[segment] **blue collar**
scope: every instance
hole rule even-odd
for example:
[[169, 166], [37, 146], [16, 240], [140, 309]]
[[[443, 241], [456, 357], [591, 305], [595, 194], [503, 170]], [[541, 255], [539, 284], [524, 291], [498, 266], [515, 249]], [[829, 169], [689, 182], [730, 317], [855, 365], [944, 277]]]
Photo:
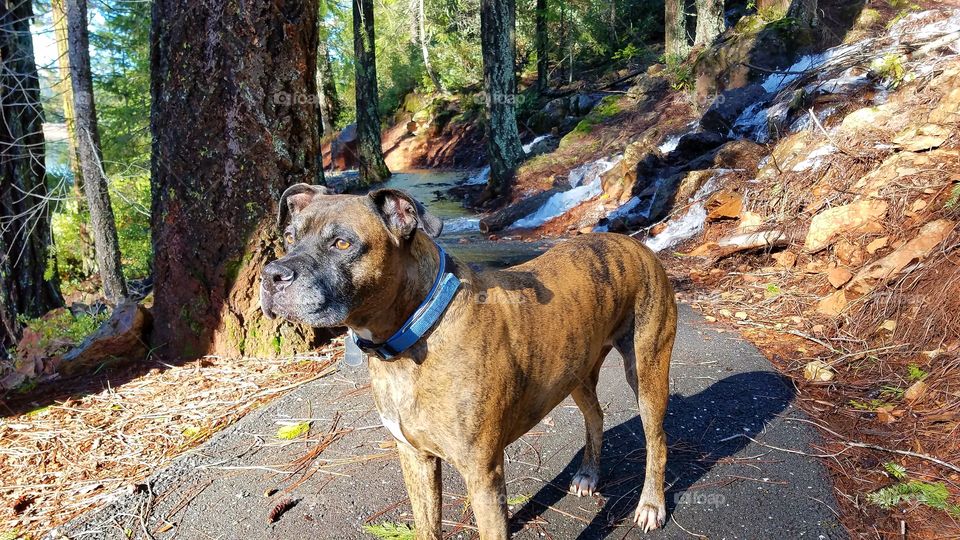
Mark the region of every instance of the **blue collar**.
[[439, 259], [439, 269], [429, 293], [410, 318], [403, 324], [399, 330], [384, 342], [379, 344], [359, 337], [352, 330], [350, 333], [356, 345], [367, 354], [373, 354], [383, 360], [388, 360], [403, 353], [423, 337], [439, 320], [455, 296], [461, 282], [454, 274], [447, 272], [449, 257], [442, 247], [437, 244]]

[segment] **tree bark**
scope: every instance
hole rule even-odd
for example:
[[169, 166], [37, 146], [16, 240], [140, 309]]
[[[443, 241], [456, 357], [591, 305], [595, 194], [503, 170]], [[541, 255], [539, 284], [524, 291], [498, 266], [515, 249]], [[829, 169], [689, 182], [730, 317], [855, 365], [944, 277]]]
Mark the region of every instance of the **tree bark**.
[[355, 59], [356, 119], [358, 143], [358, 156], [360, 183], [367, 186], [386, 180], [391, 174], [384, 161], [382, 150], [376, 65], [373, 0], [352, 0]]
[[685, 60], [691, 49], [688, 41], [687, 32], [687, 25], [686, 4], [686, 0], [666, 0], [665, 5], [665, 53], [668, 61], [679, 62]]
[[515, 113], [516, 83], [514, 68], [515, 46], [515, 0], [481, 0], [481, 42], [487, 117], [487, 145], [491, 171], [488, 187], [489, 194], [495, 197], [507, 194], [516, 168], [525, 157], [521, 146]]
[[108, 303], [115, 305], [127, 298], [127, 289], [121, 266], [119, 243], [107, 182], [102, 165], [102, 157], [93, 90], [90, 63], [86, 0], [66, 0], [71, 78], [73, 92], [78, 154], [84, 180], [84, 185], [97, 259], [104, 295]]
[[548, 89], [549, 83], [549, 66], [547, 13], [548, 11], [547, 0], [536, 0], [535, 27], [535, 45], [537, 56], [537, 88], [541, 94]]
[[153, 13], [152, 42], [152, 211], [151, 220], [155, 258], [155, 291], [153, 344], [162, 356], [173, 359], [193, 358], [206, 354], [261, 356], [288, 355], [308, 350], [328, 333], [262, 317], [258, 298], [260, 270], [283, 250], [276, 226], [276, 201], [289, 184], [315, 181], [319, 149], [317, 94], [317, 0], [250, 0], [246, 2], [198, 2], [194, 0], [155, 0]]
[[810, 28], [814, 28], [819, 26], [819, 11], [818, 0], [793, 0], [790, 5], [787, 16], [794, 19], [803, 26]]
[[724, 9], [724, 0], [696, 0], [696, 29], [694, 46], [708, 46], [725, 30]]
[[54, 26], [58, 57], [58, 66], [60, 77], [55, 86], [55, 91], [61, 95], [67, 136], [70, 169], [73, 175], [72, 190], [77, 206], [77, 212], [80, 217], [78, 230], [81, 271], [86, 278], [97, 271], [95, 247], [86, 222], [89, 214], [86, 202], [76, 140], [75, 119], [68, 46], [68, 35], [66, 11], [63, 0], [51, 0], [51, 14]]
[[0, 229], [0, 360], [6, 359], [11, 348], [20, 336], [21, 326], [17, 316], [37, 317], [63, 304], [56, 275], [56, 259], [51, 247], [52, 241], [44, 162], [43, 110], [40, 104], [39, 80], [35, 61], [30, 25], [33, 16], [31, 0], [0, 0], [0, 134]]
[[323, 130], [323, 134], [329, 135], [336, 132], [336, 125], [339, 115], [339, 103], [329, 54], [328, 37], [323, 31], [321, 26], [318, 42], [318, 74], [319, 106]]

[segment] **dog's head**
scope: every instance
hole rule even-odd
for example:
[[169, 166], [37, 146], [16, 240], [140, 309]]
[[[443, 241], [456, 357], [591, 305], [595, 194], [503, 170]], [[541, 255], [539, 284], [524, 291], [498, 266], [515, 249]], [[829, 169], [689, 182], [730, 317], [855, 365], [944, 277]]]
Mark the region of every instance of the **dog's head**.
[[420, 203], [404, 192], [391, 189], [376, 190], [367, 195], [334, 195], [326, 187], [297, 184], [288, 188], [280, 197], [278, 225], [282, 229], [286, 255], [266, 265], [261, 274], [260, 306], [267, 318], [280, 317], [318, 327], [343, 326], [355, 313], [372, 314], [390, 305], [398, 295], [411, 266], [411, 245], [417, 234], [440, 235], [443, 222], [427, 212]]

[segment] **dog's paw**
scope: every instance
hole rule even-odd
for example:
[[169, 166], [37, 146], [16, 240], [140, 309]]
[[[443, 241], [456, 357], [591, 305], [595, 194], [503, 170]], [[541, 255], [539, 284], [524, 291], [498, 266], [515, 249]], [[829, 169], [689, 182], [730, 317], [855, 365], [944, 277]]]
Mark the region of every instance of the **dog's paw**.
[[585, 495], [590, 496], [594, 495], [596, 493], [598, 482], [598, 476], [596, 473], [580, 471], [572, 479], [570, 487], [570, 492], [580, 497]]
[[665, 505], [661, 504], [657, 505], [641, 502], [638, 507], [635, 513], [634, 520], [639, 527], [646, 533], [661, 527], [665, 524], [666, 514]]

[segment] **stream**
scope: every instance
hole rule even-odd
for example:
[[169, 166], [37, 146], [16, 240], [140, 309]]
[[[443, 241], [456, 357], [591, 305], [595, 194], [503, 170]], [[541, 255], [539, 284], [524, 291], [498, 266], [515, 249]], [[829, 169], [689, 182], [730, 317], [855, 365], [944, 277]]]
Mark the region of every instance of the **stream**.
[[[512, 239], [507, 235], [494, 242], [479, 232], [479, 215], [463, 207], [460, 201], [447, 195], [448, 190], [460, 184], [477, 171], [425, 170], [412, 170], [394, 173], [389, 180], [379, 187], [404, 190], [419, 201], [433, 214], [444, 221], [444, 229], [438, 241], [452, 255], [475, 268], [503, 268], [524, 262], [537, 256], [554, 244], [552, 240], [523, 241]], [[355, 175], [355, 171], [325, 172], [329, 183], [334, 183], [343, 177]]]

